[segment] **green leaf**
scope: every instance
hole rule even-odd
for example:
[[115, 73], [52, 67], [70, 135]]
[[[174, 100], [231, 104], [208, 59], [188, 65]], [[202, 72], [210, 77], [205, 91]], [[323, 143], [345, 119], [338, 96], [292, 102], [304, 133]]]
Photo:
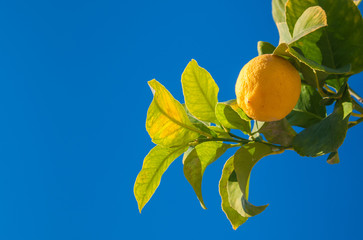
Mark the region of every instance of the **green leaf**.
[[267, 206], [268, 205], [260, 206], [255, 206], [249, 203], [243, 196], [243, 194], [240, 188], [235, 170], [230, 176], [227, 187], [228, 194], [230, 201], [230, 206], [235, 210], [243, 217], [250, 218], [248, 217], [254, 216], [262, 212]]
[[322, 62], [322, 54], [317, 44], [322, 34], [322, 28], [327, 26], [327, 19], [325, 11], [319, 6], [316, 6], [307, 8], [299, 18], [295, 24], [294, 29], [290, 29], [290, 32], [293, 33], [293, 39], [289, 43], [290, 47], [296, 47], [303, 53], [304, 57], [313, 61], [319, 64], [323, 63]]
[[291, 42], [294, 42], [307, 35], [323, 27], [327, 26], [327, 17], [325, 12], [322, 8], [318, 6], [313, 6], [315, 7], [310, 7], [306, 9], [298, 19], [295, 24], [295, 25], [292, 32], [290, 28], [290, 32], [292, 33], [293, 38], [292, 38]]
[[327, 161], [327, 163], [332, 164], [336, 164], [340, 162], [340, 160], [338, 152], [336, 151], [337, 152], [333, 152], [329, 154]]
[[301, 132], [295, 137], [293, 142], [293, 146], [296, 152], [303, 156], [313, 156], [311, 157], [320, 156], [332, 152], [336, 151], [343, 142], [347, 132], [348, 128], [348, 120], [350, 115], [352, 111], [352, 104], [350, 96], [347, 89], [346, 90], [342, 99], [338, 100], [335, 106], [333, 113], [319, 122], [307, 128]]
[[136, 179], [134, 187], [134, 194], [137, 201], [140, 213], [144, 206], [150, 199], [159, 185], [162, 176], [172, 162], [184, 152], [189, 148], [185, 146], [174, 148], [168, 148], [158, 145], [151, 150], [145, 158], [143, 164], [142, 168]]
[[185, 104], [181, 104], [183, 105], [188, 117], [192, 124], [203, 132], [210, 135], [214, 137], [216, 137], [219, 135], [213, 131], [213, 130], [208, 127], [210, 127], [210, 123], [207, 123], [199, 120], [192, 115], [191, 114], [186, 107]]
[[319, 28], [303, 37], [299, 39], [293, 41], [289, 44], [291, 48], [297, 49], [299, 53], [305, 57], [305, 58], [315, 62], [320, 65], [321, 65], [323, 60], [323, 56], [321, 51], [317, 44], [321, 37], [323, 33], [324, 28]]
[[292, 23], [290, 22], [287, 15], [287, 22], [290, 23], [289, 28], [290, 32], [295, 35], [293, 35], [293, 39], [289, 43], [290, 47], [297, 47], [303, 54], [306, 58], [316, 62], [316, 63], [321, 64], [322, 62], [322, 54], [317, 44], [321, 37], [323, 28], [327, 25], [326, 13], [323, 9], [317, 6], [307, 8], [297, 20], [297, 21]]
[[256, 142], [252, 142], [247, 144], [243, 146], [235, 153], [234, 158], [234, 166], [237, 178], [242, 194], [242, 199], [241, 204], [235, 205], [236, 209], [241, 215], [252, 216], [256, 215], [262, 212], [268, 205], [261, 206], [257, 207], [248, 202], [249, 188], [249, 184], [250, 176], [252, 169], [257, 162], [263, 157], [268, 155], [272, 153], [272, 149], [268, 145], [261, 143]]
[[232, 157], [228, 159], [224, 166], [219, 184], [219, 191], [222, 201], [222, 209], [231, 223], [233, 228], [235, 230], [242, 224], [247, 221], [248, 217], [241, 216], [235, 208], [231, 206], [230, 202], [235, 203], [241, 202], [242, 191], [241, 191], [238, 182], [235, 177], [233, 181], [232, 173], [235, 176], [234, 169], [234, 155]]
[[183, 91], [185, 99], [185, 103], [190, 113], [200, 120], [210, 122], [217, 123], [215, 115], [215, 107], [218, 101], [218, 97], [217, 99], [219, 89], [209, 72], [199, 66], [195, 60], [191, 60], [185, 69], [182, 75], [182, 83]]
[[250, 121], [246, 121], [245, 119], [241, 118], [241, 114], [244, 114], [242, 110], [243, 109], [239, 109], [240, 113], [236, 112], [233, 108], [229, 103], [230, 102], [227, 102], [223, 103], [218, 103], [216, 106], [216, 115], [218, 120], [224, 127], [232, 129], [238, 129], [245, 133], [245, 134], [249, 134], [251, 128]]
[[285, 43], [290, 42], [292, 38], [286, 21], [285, 12], [285, 6], [288, 0], [273, 0], [272, 3], [272, 11], [274, 20], [278, 29], [280, 38], [279, 43]]
[[272, 0], [272, 10], [273, 18], [276, 24], [277, 23], [286, 21], [285, 12], [285, 7], [288, 0]]
[[310, 7], [319, 6], [325, 10], [327, 17], [328, 26], [323, 29], [321, 37], [317, 44], [321, 51], [323, 57], [322, 64], [328, 67], [336, 69], [342, 68], [350, 64], [351, 66], [351, 73], [357, 73], [363, 70], [363, 20], [359, 10], [353, 1], [341, 0], [327, 0], [323, 1], [315, 0], [289, 0], [286, 5], [286, 20], [290, 31], [295, 25], [295, 24], [306, 9]]
[[347, 77], [341, 77], [338, 75], [333, 75], [329, 77], [325, 80], [325, 82], [326, 84], [332, 87], [337, 91], [338, 91], [347, 83], [348, 79]]
[[293, 48], [289, 48], [288, 51], [291, 55], [301, 62], [307, 65], [311, 68], [317, 71], [320, 71], [325, 73], [334, 74], [347, 74], [350, 72], [351, 68], [352, 67], [348, 64], [338, 68], [332, 68], [319, 64], [316, 62], [305, 57], [294, 49]]
[[284, 119], [277, 121], [269, 122], [265, 122], [259, 131], [261, 133], [265, 136], [265, 137], [270, 143], [279, 144], [283, 146], [291, 146], [293, 140], [296, 135], [296, 133], [287, 120], [284, 117]]
[[216, 133], [211, 129], [210, 129], [208, 125], [206, 125], [202, 122], [201, 122], [195, 118], [189, 115], [187, 115], [191, 117], [189, 118], [193, 125], [199, 129], [203, 132], [210, 135], [214, 137], [216, 137], [219, 135]]
[[149, 108], [147, 113], [146, 128], [154, 143], [168, 147], [180, 145], [184, 145], [197, 138], [201, 132], [198, 128], [194, 127], [190, 121], [183, 107], [170, 93], [166, 88], [154, 79], [148, 82], [148, 83], [154, 94], [154, 98]]
[[276, 47], [271, 44], [267, 42], [259, 41], [257, 47], [258, 51], [258, 55], [268, 54], [272, 54]]
[[186, 154], [184, 154], [184, 160], [183, 158], [184, 166], [184, 174], [186, 178], [193, 188], [203, 208], [206, 209], [206, 207], [202, 195], [202, 180], [205, 169], [209, 165], [218, 159], [230, 146], [229, 144], [225, 144], [222, 142], [205, 142], [198, 145]]
[[231, 137], [227, 131], [226, 133], [226, 130], [216, 126], [210, 126], [209, 129], [210, 129], [216, 133], [218, 138], [231, 138]]
[[292, 112], [286, 117], [290, 124], [294, 126], [297, 126], [305, 128], [317, 123], [326, 117], [326, 107], [320, 104], [322, 98], [318, 92], [312, 87], [302, 83], [300, 97], [298, 101]]
[[349, 73], [350, 71], [350, 66], [346, 65], [340, 68], [336, 69], [330, 68], [326, 66], [320, 64], [312, 60], [308, 59], [285, 43], [281, 43], [275, 50], [273, 54], [279, 56], [291, 58], [291, 57], [304, 64], [308, 66], [309, 68], [326, 73], [333, 74], [342, 74]]
[[225, 103], [232, 107], [232, 109], [236, 112], [237, 112], [241, 119], [242, 119], [246, 121], [251, 121], [252, 119], [248, 117], [244, 111], [238, 106], [236, 99], [232, 99], [234, 100], [230, 100], [226, 102]]
[[265, 122], [255, 120], [254, 123], [252, 130], [252, 135], [253, 139], [258, 140], [263, 140], [262, 137], [261, 137], [259, 132], [261, 128], [262, 128], [265, 123]]

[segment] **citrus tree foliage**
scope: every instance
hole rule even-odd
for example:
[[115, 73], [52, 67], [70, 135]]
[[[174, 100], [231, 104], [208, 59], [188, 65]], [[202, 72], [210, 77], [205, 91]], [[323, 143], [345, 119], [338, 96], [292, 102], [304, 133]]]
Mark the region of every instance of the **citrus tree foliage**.
[[[265, 122], [253, 121], [237, 105], [235, 99], [219, 103], [218, 96], [219, 88], [208, 71], [201, 67], [193, 59], [185, 68], [181, 79], [184, 98], [184, 105], [175, 99], [165, 87], [154, 79], [148, 82], [154, 97], [147, 113], [146, 128], [152, 140], [156, 145], [144, 159], [143, 165], [134, 185], [134, 192], [140, 212], [152, 196], [160, 183], [163, 174], [174, 160], [183, 154], [184, 175], [194, 190], [202, 207], [206, 208], [202, 194], [202, 178], [206, 169], [230, 148], [236, 148], [235, 154], [227, 160], [222, 171], [219, 187], [223, 210], [234, 228], [237, 228], [249, 218], [262, 212], [268, 205], [256, 206], [248, 201], [250, 174], [254, 165], [262, 158], [272, 154], [280, 154], [287, 150], [293, 150], [302, 156], [313, 157], [327, 155], [327, 162], [334, 165], [340, 161], [338, 151], [346, 136], [348, 129], [363, 121], [362, 99], [348, 86], [348, 77], [363, 71], [363, 19], [357, 6], [361, 1], [345, 0], [272, 0], [272, 12], [280, 36], [279, 45], [275, 47], [269, 43], [260, 41], [257, 45], [258, 54], [273, 54], [285, 58], [293, 64], [301, 75], [302, 83], [300, 98], [292, 112], [284, 119], [274, 122]], [[328, 115], [326, 109], [326, 105], [334, 105], [333, 111]], [[302, 127], [302, 131], [296, 132], [292, 126]], [[231, 129], [240, 130], [240, 136], [236, 135]]]

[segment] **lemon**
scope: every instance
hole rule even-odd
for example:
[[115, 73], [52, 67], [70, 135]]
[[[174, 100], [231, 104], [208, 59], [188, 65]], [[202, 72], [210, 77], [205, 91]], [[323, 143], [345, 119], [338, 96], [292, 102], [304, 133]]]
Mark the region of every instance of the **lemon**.
[[281, 57], [270, 54], [266, 54], [254, 58], [247, 63], [242, 69], [238, 77], [235, 88], [237, 104], [251, 118], [260, 121], [277, 121], [282, 119], [290, 113], [299, 99], [301, 87], [301, 79], [299, 73], [290, 62]]

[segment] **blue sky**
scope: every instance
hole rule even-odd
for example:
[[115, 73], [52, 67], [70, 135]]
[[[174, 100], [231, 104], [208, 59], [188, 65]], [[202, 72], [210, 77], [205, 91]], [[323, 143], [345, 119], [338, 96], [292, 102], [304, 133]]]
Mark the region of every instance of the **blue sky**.
[[[164, 176], [158, 190], [140, 215], [133, 194], [133, 185], [144, 157], [153, 146], [145, 129], [146, 111], [153, 97], [146, 82], [155, 78], [167, 87], [179, 101], [183, 101], [180, 77], [184, 68], [192, 58], [211, 73], [220, 88], [219, 101], [234, 99], [234, 85], [241, 67], [257, 54], [256, 45], [259, 40], [278, 44], [278, 36], [271, 12], [271, 1], [108, 1], [27, 1], [14, 0], [0, 2], [0, 239], [89, 239], [218, 239], [362, 239], [362, 173], [363, 161], [361, 153], [362, 126], [358, 126], [348, 133], [346, 140], [340, 150], [341, 164], [331, 166], [325, 162], [325, 157], [303, 158], [291, 151], [278, 156], [271, 156], [258, 163], [251, 174], [250, 199], [253, 204], [270, 204], [266, 211], [250, 220], [234, 232], [221, 209], [218, 184], [223, 164], [232, 151], [207, 169], [203, 183], [203, 193], [208, 210], [203, 210], [183, 174], [181, 158], [174, 162]], [[350, 79], [351, 87], [363, 94], [363, 73]]]

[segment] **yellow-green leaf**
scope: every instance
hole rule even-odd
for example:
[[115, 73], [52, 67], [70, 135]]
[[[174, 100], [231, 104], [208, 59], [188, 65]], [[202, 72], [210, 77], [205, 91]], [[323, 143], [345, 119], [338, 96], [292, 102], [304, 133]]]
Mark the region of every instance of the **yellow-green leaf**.
[[226, 130], [216, 126], [210, 126], [209, 129], [210, 129], [216, 133], [218, 138], [231, 138], [231, 137], [227, 131], [226, 133]]
[[189, 148], [185, 146], [174, 148], [168, 148], [161, 146], [157, 145], [151, 150], [145, 158], [143, 164], [142, 168], [136, 179], [134, 187], [134, 194], [136, 199], [138, 203], [140, 213], [145, 205], [150, 199], [159, 185], [162, 176], [172, 162], [184, 152]]
[[291, 34], [290, 34], [288, 26], [286, 22], [285, 12], [285, 8], [287, 0], [273, 0], [272, 3], [272, 12], [274, 20], [278, 29], [280, 38], [279, 43], [283, 43], [290, 42], [292, 38]]
[[296, 133], [287, 120], [285, 118], [279, 121], [265, 122], [259, 131], [260, 134], [261, 132], [270, 143], [279, 144], [283, 146], [291, 146], [293, 139], [296, 135]]
[[309, 69], [313, 69], [317, 71], [319, 71], [330, 74], [342, 74], [349, 73], [350, 71], [350, 65], [346, 65], [340, 68], [333, 69], [318, 63], [309, 59], [305, 57], [301, 54], [285, 43], [281, 43], [275, 50], [273, 54], [276, 55], [289, 58], [293, 58], [309, 67]]
[[242, 110], [238, 108], [238, 109], [233, 106], [234, 102], [233, 101], [231, 102], [219, 103], [216, 106], [216, 115], [218, 120], [224, 127], [232, 129], [238, 129], [242, 131], [242, 132], [246, 134], [250, 134], [251, 130], [251, 128], [250, 121], [246, 120], [246, 118], [248, 118]]
[[186, 178], [193, 188], [203, 208], [206, 209], [202, 195], [202, 180], [205, 169], [209, 165], [218, 159], [231, 145], [225, 144], [222, 142], [205, 142], [198, 145], [190, 151], [186, 152], [183, 159], [184, 165], [184, 174]]
[[318, 6], [313, 6], [315, 7], [310, 7], [306, 9], [303, 13], [298, 19], [294, 27], [293, 32], [293, 37], [291, 41], [292, 42], [296, 41], [305, 36], [323, 27], [327, 26], [327, 17], [325, 12], [322, 8]]
[[191, 60], [185, 69], [182, 75], [182, 83], [183, 91], [185, 99], [185, 103], [190, 113], [200, 120], [210, 122], [217, 123], [215, 113], [215, 107], [218, 101], [218, 93], [219, 89], [217, 85], [208, 71], [203, 68], [199, 66], [195, 60]]
[[276, 47], [271, 44], [267, 42], [259, 41], [257, 45], [258, 55], [268, 54], [272, 54]]
[[243, 146], [235, 153], [234, 158], [234, 166], [238, 182], [240, 188], [242, 193], [241, 197], [242, 201], [234, 206], [237, 211], [243, 216], [253, 216], [258, 214], [262, 212], [268, 205], [259, 206], [255, 206], [248, 202], [249, 188], [249, 182], [250, 176], [252, 169], [257, 162], [263, 157], [272, 153], [271, 147], [265, 144], [256, 142], [252, 142]]
[[337, 152], [333, 152], [329, 154], [327, 161], [327, 163], [332, 164], [336, 164], [340, 162], [340, 160], [338, 152], [336, 151]]
[[154, 98], [148, 110], [146, 124], [146, 128], [154, 143], [168, 147], [184, 145], [195, 139], [199, 136], [200, 130], [193, 126], [188, 117], [186, 112], [183, 107], [170, 93], [166, 88], [154, 79], [148, 82], [154, 94]]
[[254, 165], [263, 157], [272, 153], [272, 151], [270, 147], [262, 143], [253, 142], [243, 146], [225, 163], [219, 185], [219, 190], [222, 200], [222, 208], [235, 230], [237, 228], [246, 221], [249, 217], [254, 216], [262, 212], [268, 205], [259, 206], [255, 206], [248, 202], [249, 180], [251, 171]]
[[[237, 229], [241, 225], [248, 220], [248, 217], [244, 217], [239, 214], [237, 210], [236, 210], [231, 206], [230, 202], [240, 201], [240, 193], [241, 191], [239, 187], [238, 182], [234, 181], [230, 181], [231, 176], [234, 172], [234, 165], [233, 163], [234, 159], [233, 155], [225, 164], [223, 169], [221, 178], [219, 184], [219, 191], [222, 201], [222, 209], [226, 215], [228, 219], [232, 225], [233, 229]], [[233, 194], [233, 188], [236, 192], [236, 194]], [[230, 191], [230, 196], [229, 194]]]

